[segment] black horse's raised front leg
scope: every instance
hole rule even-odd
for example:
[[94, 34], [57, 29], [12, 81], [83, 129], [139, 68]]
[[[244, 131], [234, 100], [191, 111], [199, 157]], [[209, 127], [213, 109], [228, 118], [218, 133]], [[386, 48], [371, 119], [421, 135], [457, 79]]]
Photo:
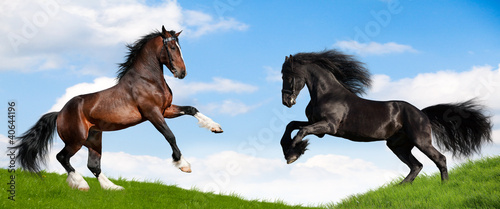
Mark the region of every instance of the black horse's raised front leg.
[[[310, 125], [312, 123], [305, 121], [291, 121], [287, 126], [285, 131], [280, 142], [282, 147], [284, 156], [288, 163], [293, 163], [289, 161], [289, 160], [291, 156], [295, 156], [295, 153], [303, 153], [308, 143], [306, 139], [303, 143], [299, 144], [299, 146], [298, 147], [296, 143], [294, 147], [291, 135], [292, 132], [297, 129], [301, 129], [302, 127]], [[295, 159], [294, 161], [298, 158], [299, 154]]]
[[[320, 136], [329, 133], [335, 133], [334, 127], [332, 124], [326, 121], [322, 121], [312, 124], [308, 123], [292, 121], [296, 123], [293, 123], [290, 128], [300, 129], [296, 135], [290, 143], [286, 142], [288, 146], [288, 150], [282, 149], [284, 150], [285, 158], [288, 164], [295, 162], [307, 149], [308, 144], [308, 140], [303, 140], [304, 137], [311, 134], [320, 135]], [[287, 130], [288, 132], [288, 125]], [[283, 141], [282, 144], [283, 147]]]

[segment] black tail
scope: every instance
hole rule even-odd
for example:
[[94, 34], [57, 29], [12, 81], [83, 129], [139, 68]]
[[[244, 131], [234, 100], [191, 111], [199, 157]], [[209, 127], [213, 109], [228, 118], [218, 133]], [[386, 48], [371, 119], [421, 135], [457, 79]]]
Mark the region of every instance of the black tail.
[[52, 141], [56, 126], [56, 120], [59, 112], [51, 112], [43, 115], [35, 125], [21, 136], [17, 138], [21, 141], [15, 146], [12, 149], [18, 150], [17, 160], [23, 168], [31, 172], [40, 172], [40, 162], [44, 162], [44, 158], [48, 151], [49, 145]]
[[441, 104], [428, 107], [421, 111], [427, 115], [431, 122], [433, 134], [437, 140], [438, 146], [452, 152], [454, 156], [470, 156], [471, 154], [479, 152], [482, 144], [486, 142], [492, 142], [491, 135], [491, 130], [492, 126], [489, 117], [483, 114], [484, 107], [478, 104], [473, 99], [462, 103], [448, 104]]

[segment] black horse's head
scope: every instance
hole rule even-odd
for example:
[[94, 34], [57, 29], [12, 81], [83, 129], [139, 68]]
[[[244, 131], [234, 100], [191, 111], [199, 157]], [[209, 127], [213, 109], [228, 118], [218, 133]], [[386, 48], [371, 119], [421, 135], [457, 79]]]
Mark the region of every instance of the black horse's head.
[[282, 93], [282, 102], [284, 106], [291, 107], [296, 103], [296, 99], [298, 95], [302, 89], [305, 85], [305, 80], [298, 72], [302, 71], [299, 69], [303, 65], [298, 65], [294, 66], [293, 62], [294, 62], [292, 55], [289, 57], [287, 56], [284, 63], [282, 67], [282, 78], [283, 82]]

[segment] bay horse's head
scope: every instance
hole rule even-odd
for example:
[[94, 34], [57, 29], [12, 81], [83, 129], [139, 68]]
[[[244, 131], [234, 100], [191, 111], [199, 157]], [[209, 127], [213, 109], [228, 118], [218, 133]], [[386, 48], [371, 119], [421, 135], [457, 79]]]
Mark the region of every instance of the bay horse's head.
[[176, 78], [183, 79], [186, 75], [186, 69], [183, 58], [181, 50], [179, 43], [178, 37], [182, 31], [176, 33], [175, 31], [167, 31], [162, 25], [162, 29], [161, 36], [163, 41], [163, 45], [160, 52], [160, 62], [167, 67]]
[[282, 102], [284, 106], [291, 107], [296, 103], [296, 99], [298, 95], [302, 89], [305, 85], [305, 79], [299, 74], [300, 70], [299, 68], [304, 67], [301, 65], [294, 65], [294, 60], [291, 54], [290, 57], [286, 57], [282, 67], [282, 78], [283, 82], [282, 93]]

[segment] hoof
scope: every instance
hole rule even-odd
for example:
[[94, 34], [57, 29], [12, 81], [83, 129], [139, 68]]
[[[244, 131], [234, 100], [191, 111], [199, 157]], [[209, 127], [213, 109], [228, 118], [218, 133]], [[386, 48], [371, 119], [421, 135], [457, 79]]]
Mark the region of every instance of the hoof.
[[212, 127], [211, 130], [213, 133], [223, 133], [223, 131], [221, 127], [219, 126], [217, 127]]
[[115, 185], [107, 188], [103, 188], [103, 189], [115, 191], [119, 191], [124, 190], [124, 187], [117, 185]]
[[182, 171], [187, 173], [191, 173], [191, 167], [189, 163], [189, 162], [186, 161], [182, 155], [179, 161], [175, 161], [173, 162], [175, 166], [181, 170]]
[[82, 176], [79, 174], [75, 172], [70, 172], [68, 175], [67, 179], [66, 181], [71, 188], [80, 190], [81, 191], [87, 191], [89, 190], [89, 186]]
[[78, 188], [79, 191], [84, 191], [85, 192], [89, 191], [89, 188]]
[[204, 115], [198, 112], [193, 116], [198, 119], [198, 123], [200, 127], [205, 128], [215, 133], [221, 133], [223, 132], [220, 125], [211, 119]]
[[101, 173], [98, 178], [98, 180], [100, 184], [102, 189], [109, 190], [123, 190], [125, 189], [121, 186], [116, 185], [109, 180], [103, 173]]
[[190, 167], [183, 167], [179, 168], [182, 172], [191, 173], [192, 171]]
[[295, 155], [293, 156], [292, 156], [288, 158], [287, 159], [287, 164], [290, 164], [296, 161], [299, 157]]

